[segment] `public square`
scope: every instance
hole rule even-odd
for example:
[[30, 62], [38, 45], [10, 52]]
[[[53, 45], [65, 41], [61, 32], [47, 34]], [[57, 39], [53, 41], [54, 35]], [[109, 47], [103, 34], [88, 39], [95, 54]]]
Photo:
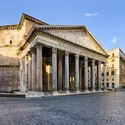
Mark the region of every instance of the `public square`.
[[124, 91], [122, 92], [101, 93], [99, 93], [82, 95], [62, 96], [54, 97], [34, 98], [0, 98], [0, 125], [124, 125], [125, 123], [125, 93]]

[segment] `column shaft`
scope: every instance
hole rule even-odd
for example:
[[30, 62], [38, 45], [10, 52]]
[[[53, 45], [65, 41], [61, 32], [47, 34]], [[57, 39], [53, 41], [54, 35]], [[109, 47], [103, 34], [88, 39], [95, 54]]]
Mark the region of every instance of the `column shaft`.
[[25, 55], [23, 58], [23, 86], [22, 90], [24, 93], [26, 89], [25, 86]]
[[82, 84], [83, 80], [83, 76], [84, 78], [83, 74], [82, 70], [83, 72], [83, 67], [81, 62], [80, 64], [80, 83], [79, 87], [80, 85], [80, 90], [82, 90], [83, 86]]
[[97, 74], [98, 87], [99, 91], [101, 88], [101, 61], [98, 61], [98, 69], [97, 67], [98, 72], [97, 70], [98, 76]]
[[65, 87], [66, 91], [69, 91], [69, 52], [66, 52], [65, 55]]
[[32, 74], [32, 66], [31, 59], [31, 55], [29, 53], [28, 60], [28, 88], [31, 92], [32, 88], [32, 76], [31, 78]]
[[61, 52], [58, 57], [58, 90], [61, 91], [62, 91], [62, 56], [63, 56]]
[[79, 55], [75, 55], [75, 89], [78, 90], [79, 90]]
[[25, 91], [28, 91], [28, 59], [27, 54], [24, 59], [25, 59], [24, 68], [25, 66], [25, 74], [24, 72], [25, 79], [24, 82], [25, 80], [24, 86], [25, 84]]
[[20, 82], [20, 91], [25, 92], [26, 92], [27, 88], [26, 77], [27, 74], [25, 73], [27, 72], [26, 67], [26, 56], [25, 56], [21, 59], [20, 64], [20, 79], [21, 77]]
[[37, 45], [36, 47], [37, 53], [36, 51], [37, 55], [37, 68], [36, 66], [37, 72], [37, 91], [42, 91], [42, 85], [43, 87], [42, 80], [42, 46], [41, 45]]
[[85, 86], [84, 86], [86, 91], [87, 89], [88, 91], [88, 57], [85, 57], [84, 60], [84, 74]]
[[106, 88], [106, 73], [107, 65], [108, 64], [104, 63], [104, 91]]
[[24, 58], [20, 59], [20, 91], [24, 91], [22, 90], [23, 88], [23, 84], [24, 80], [23, 76], [24, 78], [23, 73], [23, 59]]
[[53, 91], [57, 91], [57, 49], [53, 48], [52, 53], [52, 85]]
[[95, 60], [92, 60], [92, 90], [95, 90]]
[[35, 49], [33, 49], [32, 52], [32, 91], [35, 91], [36, 89], [36, 58]]

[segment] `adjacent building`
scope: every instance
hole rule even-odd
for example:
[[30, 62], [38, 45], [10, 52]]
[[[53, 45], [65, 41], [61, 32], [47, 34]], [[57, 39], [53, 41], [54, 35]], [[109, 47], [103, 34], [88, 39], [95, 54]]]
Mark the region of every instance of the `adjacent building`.
[[102, 75], [101, 64], [104, 68], [103, 72], [104, 74], [104, 80], [103, 89], [105, 90], [107, 84], [106, 73], [106, 69], [107, 59], [108, 55], [102, 47], [85, 26], [75, 25], [50, 25], [46, 23], [23, 13], [19, 24], [14, 25], [0, 26], [0, 92], [4, 92], [19, 91], [24, 93], [33, 92], [42, 92], [40, 93], [48, 92], [57, 93], [61, 92], [93, 91], [101, 91], [101, 73]]
[[116, 49], [111, 50], [107, 52], [109, 56], [107, 60], [107, 74], [106, 72], [107, 76], [107, 81], [106, 86], [112, 88], [112, 87], [114, 88], [125, 87], [125, 55], [121, 49], [120, 48], [116, 48]]

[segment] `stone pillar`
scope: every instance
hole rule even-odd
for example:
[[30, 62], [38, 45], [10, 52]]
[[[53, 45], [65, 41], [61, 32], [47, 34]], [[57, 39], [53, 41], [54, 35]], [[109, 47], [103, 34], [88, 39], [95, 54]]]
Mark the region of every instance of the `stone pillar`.
[[19, 87], [21, 92], [22, 90], [23, 92], [23, 59], [24, 58], [20, 59], [20, 87]]
[[32, 51], [32, 91], [36, 91], [36, 57], [35, 48], [34, 48], [30, 51]]
[[92, 91], [95, 91], [95, 61], [96, 60], [92, 59]]
[[79, 55], [75, 55], [75, 88], [77, 92], [79, 89]]
[[37, 83], [36, 90], [38, 91], [42, 91], [42, 85], [43, 87], [42, 78], [42, 46], [38, 44], [37, 46], [36, 44], [36, 59], [37, 63], [36, 66], [37, 74], [36, 72], [37, 78]]
[[98, 72], [97, 79], [99, 92], [101, 89], [101, 61], [98, 61], [98, 66], [97, 71], [98, 69], [97, 74]]
[[81, 91], [83, 87], [82, 83], [83, 85], [82, 81], [83, 83], [83, 77], [84, 77], [82, 72], [83, 70], [83, 68], [82, 63], [84, 62], [80, 62], [80, 82], [79, 87], [80, 85], [80, 89]]
[[68, 93], [69, 91], [69, 52], [65, 52], [65, 89]]
[[54, 92], [57, 92], [57, 50], [58, 49], [54, 48], [52, 50], [52, 88]]
[[106, 90], [106, 75], [107, 63], [104, 63], [104, 90]]
[[31, 54], [29, 52], [28, 57], [28, 90], [30, 90], [31, 92], [32, 88], [32, 67], [31, 58]]
[[58, 90], [61, 91], [62, 91], [62, 58], [63, 54], [61, 53], [59, 53], [58, 58]]
[[26, 71], [26, 56], [24, 56], [20, 61], [20, 91], [22, 92], [26, 92], [27, 89], [25, 88], [27, 88], [26, 77], [27, 74], [26, 73], [27, 69]]
[[24, 64], [25, 71], [24, 69], [24, 75], [25, 79], [24, 82], [25, 88], [25, 92], [28, 91], [28, 56], [27, 54], [24, 58], [25, 62], [24, 60], [25, 63]]
[[22, 64], [23, 76], [23, 87], [25, 84], [25, 55], [22, 59]]
[[85, 57], [84, 60], [84, 77], [85, 83], [84, 88], [85, 86], [85, 91], [88, 91], [88, 57]]

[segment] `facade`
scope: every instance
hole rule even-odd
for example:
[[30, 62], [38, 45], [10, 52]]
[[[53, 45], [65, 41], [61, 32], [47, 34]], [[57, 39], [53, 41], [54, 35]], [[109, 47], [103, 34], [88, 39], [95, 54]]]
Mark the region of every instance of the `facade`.
[[111, 50], [107, 52], [109, 56], [107, 60], [108, 64], [107, 62], [107, 85], [105, 86], [110, 87], [114, 87], [112, 88], [116, 87], [114, 88], [124, 87], [125, 85], [125, 55], [122, 51], [121, 49], [117, 48], [112, 50]]
[[19, 24], [15, 25], [1, 26], [0, 29], [0, 55], [1, 53], [0, 62], [0, 92], [20, 91], [25, 93], [30, 92], [51, 92], [55, 93], [60, 92], [67, 92], [71, 91], [73, 92], [85, 90], [98, 91], [101, 89], [101, 65], [105, 66], [104, 67], [104, 84], [103, 88], [106, 89], [106, 64], [108, 55], [107, 54], [97, 41], [88, 30], [85, 26], [56, 25], [50, 25], [44, 22], [25, 14], [23, 14]]

